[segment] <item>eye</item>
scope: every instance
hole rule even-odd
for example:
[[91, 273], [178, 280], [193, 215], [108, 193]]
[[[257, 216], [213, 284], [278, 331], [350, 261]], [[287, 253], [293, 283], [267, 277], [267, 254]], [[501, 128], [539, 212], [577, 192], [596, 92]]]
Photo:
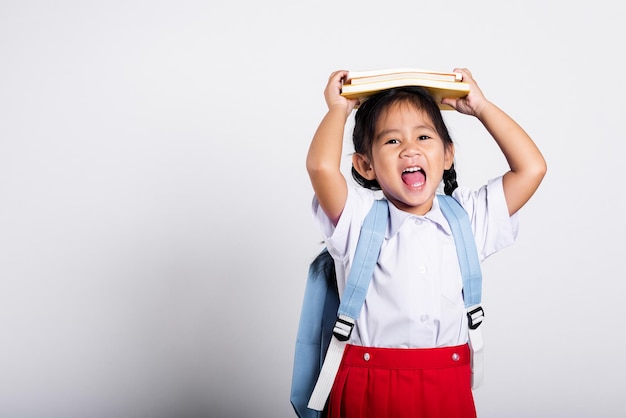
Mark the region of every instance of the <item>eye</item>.
[[421, 135], [418, 137], [418, 141], [419, 139], [420, 141], [430, 139], [431, 137], [427, 135]]
[[400, 142], [399, 140], [395, 138], [391, 138], [386, 141], [386, 144], [399, 144]]

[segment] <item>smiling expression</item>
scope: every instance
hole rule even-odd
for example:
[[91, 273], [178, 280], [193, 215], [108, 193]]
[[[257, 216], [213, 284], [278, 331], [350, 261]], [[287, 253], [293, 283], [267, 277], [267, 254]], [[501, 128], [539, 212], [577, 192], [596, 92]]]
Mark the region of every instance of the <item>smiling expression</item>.
[[438, 187], [442, 179], [444, 169], [449, 169], [453, 162], [454, 150], [452, 143], [446, 147], [429, 116], [414, 105], [406, 102], [397, 102], [379, 115], [371, 150], [371, 160], [360, 154], [354, 154], [353, 163], [362, 176], [370, 180], [377, 179], [386, 198], [401, 210], [417, 215], [423, 215], [430, 210]]

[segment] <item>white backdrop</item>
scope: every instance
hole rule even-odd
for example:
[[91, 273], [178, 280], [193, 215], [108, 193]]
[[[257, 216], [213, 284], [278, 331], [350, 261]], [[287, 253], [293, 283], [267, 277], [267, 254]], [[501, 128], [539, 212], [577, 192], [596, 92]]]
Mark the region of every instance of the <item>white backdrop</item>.
[[[514, 117], [533, 136], [548, 161], [549, 173], [533, 200], [522, 210], [519, 243], [485, 262], [486, 385], [475, 392], [479, 417], [624, 417], [624, 321], [625, 270], [621, 237], [625, 233], [623, 175], [625, 89], [621, 79], [622, 42], [626, 36], [619, 2], [604, 0], [589, 2], [324, 1], [304, 5], [289, 1], [252, 2], [179, 1], [3, 1], [0, 5], [0, 416], [10, 418], [119, 418], [292, 417], [289, 395], [293, 346], [308, 264], [321, 246], [310, 212], [311, 188], [303, 165], [308, 144], [326, 109], [322, 92], [331, 70], [411, 66], [448, 71], [459, 65], [470, 69], [487, 96]], [[476, 186], [506, 170], [506, 164], [490, 137], [472, 117], [445, 113], [457, 148], [457, 169], [461, 186]]]

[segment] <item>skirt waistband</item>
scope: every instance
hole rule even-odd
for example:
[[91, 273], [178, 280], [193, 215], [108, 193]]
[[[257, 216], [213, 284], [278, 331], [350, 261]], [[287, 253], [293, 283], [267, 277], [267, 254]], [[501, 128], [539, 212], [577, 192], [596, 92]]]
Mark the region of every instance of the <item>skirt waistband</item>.
[[470, 360], [470, 351], [468, 343], [460, 346], [429, 348], [388, 348], [368, 347], [352, 345], [347, 345], [342, 362], [345, 366], [378, 368], [399, 369], [431, 369], [446, 368], [462, 366], [469, 364]]

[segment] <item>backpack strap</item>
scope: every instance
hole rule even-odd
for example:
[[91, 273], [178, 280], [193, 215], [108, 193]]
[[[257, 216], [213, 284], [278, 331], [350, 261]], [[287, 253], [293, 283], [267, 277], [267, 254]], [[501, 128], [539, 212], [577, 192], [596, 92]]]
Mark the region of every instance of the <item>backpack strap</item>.
[[457, 200], [450, 196], [444, 195], [437, 195], [441, 210], [449, 224], [452, 231], [455, 242], [460, 269], [463, 277], [463, 295], [466, 308], [481, 304], [482, 278], [480, 264], [473, 234], [467, 213]]
[[375, 201], [364, 221], [361, 230], [353, 262], [348, 277], [346, 287], [342, 295], [338, 311], [338, 316], [333, 330], [333, 334], [316, 384], [308, 404], [308, 408], [322, 411], [332, 388], [346, 345], [365, 299], [385, 235], [389, 215], [387, 200], [375, 200]]
[[453, 233], [459, 264], [463, 279], [463, 296], [468, 318], [469, 332], [469, 342], [471, 350], [472, 388], [476, 388], [483, 383], [483, 350], [484, 344], [482, 336], [482, 330], [478, 327], [482, 324], [484, 317], [484, 311], [481, 305], [482, 277], [479, 259], [474, 237], [468, 215], [464, 208], [453, 197], [445, 195], [437, 195], [441, 210], [448, 222]]

